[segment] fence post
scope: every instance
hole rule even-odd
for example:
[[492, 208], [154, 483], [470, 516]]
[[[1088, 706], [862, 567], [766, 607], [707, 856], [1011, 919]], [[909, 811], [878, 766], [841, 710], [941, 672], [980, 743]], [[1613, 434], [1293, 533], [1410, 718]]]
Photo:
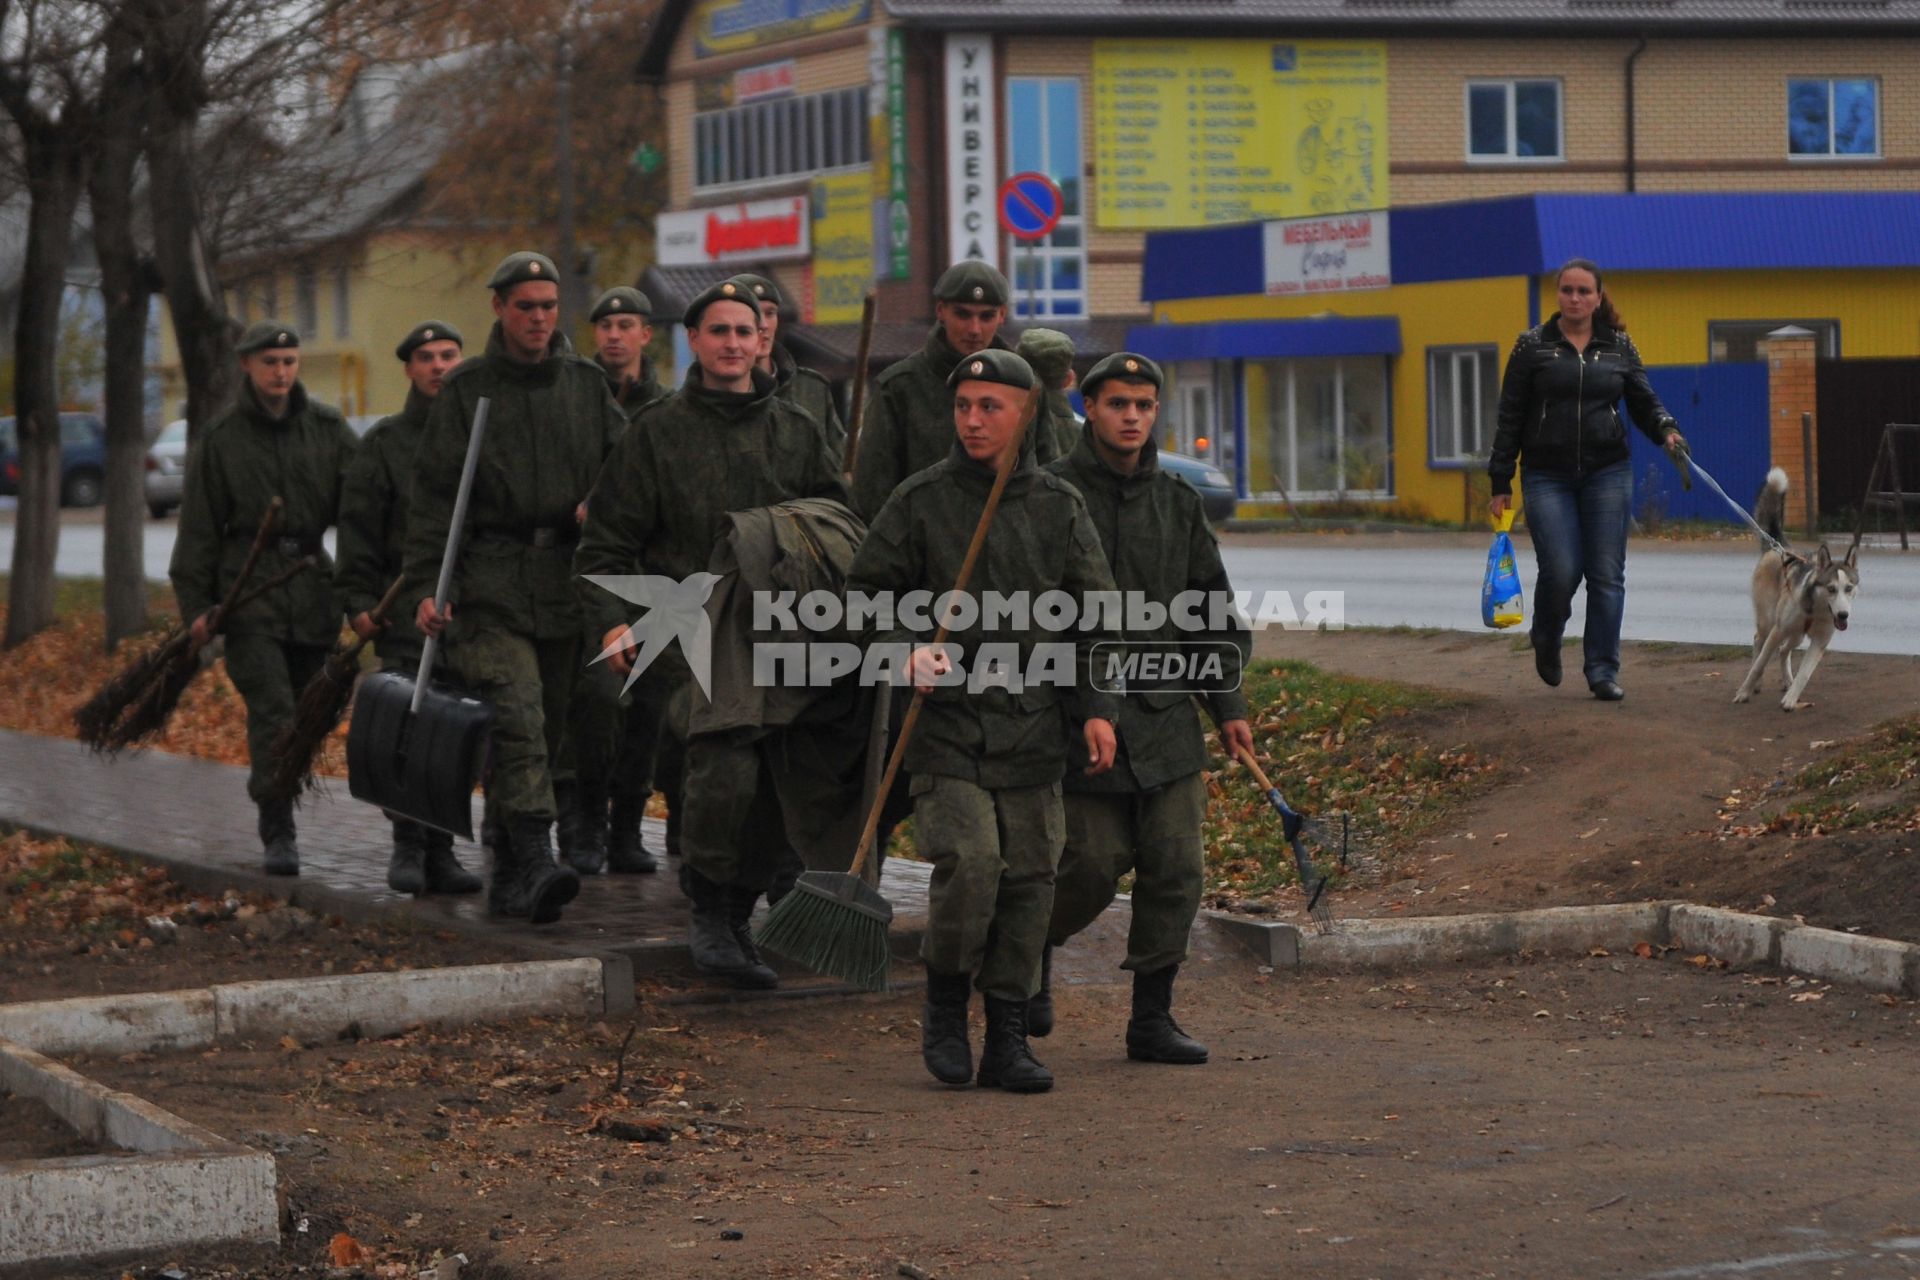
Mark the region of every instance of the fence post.
[[1818, 541], [1818, 495], [1814, 488], [1814, 450], [1812, 426], [1813, 415], [1809, 412], [1801, 412], [1803, 479], [1807, 508], [1807, 534], [1809, 541]]

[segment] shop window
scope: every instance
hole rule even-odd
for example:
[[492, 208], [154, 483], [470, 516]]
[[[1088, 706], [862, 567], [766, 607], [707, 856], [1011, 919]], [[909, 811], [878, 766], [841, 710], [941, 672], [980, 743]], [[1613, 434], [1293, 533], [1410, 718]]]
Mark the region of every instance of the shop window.
[[1824, 358], [1837, 358], [1841, 355], [1839, 321], [1832, 319], [1711, 321], [1708, 326], [1709, 358], [1711, 362], [1747, 362], [1761, 360], [1760, 344], [1773, 332], [1789, 325], [1804, 328], [1815, 335], [1817, 356]]
[[1429, 461], [1436, 467], [1467, 467], [1483, 461], [1491, 448], [1496, 422], [1500, 375], [1498, 348], [1490, 345], [1467, 347], [1428, 347], [1428, 397], [1430, 432]]
[[1382, 357], [1362, 356], [1337, 358], [1247, 361], [1244, 374], [1248, 424], [1246, 468], [1248, 488], [1255, 499], [1285, 494], [1295, 500], [1326, 501], [1387, 498], [1393, 495], [1386, 362]]
[[1878, 139], [1878, 82], [1873, 79], [1794, 78], [1787, 81], [1787, 123], [1789, 156], [1797, 160], [1833, 157], [1875, 157], [1880, 154]]
[[1562, 159], [1562, 86], [1557, 79], [1514, 79], [1510, 80], [1469, 80], [1466, 85], [1467, 155], [1473, 161], [1556, 161]]
[[699, 189], [804, 178], [820, 172], [866, 165], [871, 159], [871, 131], [868, 126], [868, 88], [863, 86], [811, 95], [782, 98], [700, 113], [694, 119], [695, 188]]
[[295, 301], [296, 317], [294, 322], [303, 337], [310, 340], [318, 335], [317, 283], [314, 269], [309, 265], [302, 265], [295, 270]]
[[1010, 172], [1040, 172], [1053, 179], [1063, 194], [1063, 216], [1053, 232], [1030, 246], [1019, 242], [1013, 248], [1013, 314], [1020, 318], [1081, 317], [1088, 311], [1080, 79], [1072, 78], [1010, 77], [1007, 83], [1007, 150]]
[[336, 267], [334, 279], [334, 300], [333, 304], [334, 334], [336, 338], [344, 339], [350, 336], [351, 328], [350, 300], [351, 296], [351, 280], [348, 266], [343, 263]]

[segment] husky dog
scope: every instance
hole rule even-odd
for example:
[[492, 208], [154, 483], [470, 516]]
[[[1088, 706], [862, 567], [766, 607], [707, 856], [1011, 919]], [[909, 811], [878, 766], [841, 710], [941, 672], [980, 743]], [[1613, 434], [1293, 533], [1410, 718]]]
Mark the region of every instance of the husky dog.
[[[1835, 561], [1824, 542], [1810, 558], [1770, 548], [1762, 553], [1750, 585], [1756, 624], [1753, 664], [1732, 700], [1737, 704], [1750, 700], [1772, 658], [1779, 657], [1784, 694], [1780, 704], [1784, 711], [1793, 711], [1836, 630], [1846, 630], [1859, 579], [1856, 543], [1843, 560]], [[1755, 521], [1777, 541], [1781, 541], [1788, 475], [1776, 467], [1769, 472], [1754, 509]], [[1796, 673], [1789, 657], [1805, 637], [1810, 646]]]

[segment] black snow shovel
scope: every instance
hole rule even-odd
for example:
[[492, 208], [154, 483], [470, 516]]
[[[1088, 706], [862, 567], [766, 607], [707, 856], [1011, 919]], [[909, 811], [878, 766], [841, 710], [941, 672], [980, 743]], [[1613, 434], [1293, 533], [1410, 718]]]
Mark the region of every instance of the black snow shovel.
[[[417, 675], [383, 671], [364, 678], [355, 697], [347, 745], [350, 795], [396, 814], [470, 840], [472, 836], [471, 798], [487, 763], [494, 709], [489, 703], [455, 691], [431, 688], [430, 679], [439, 637], [426, 636]], [[478, 400], [434, 598], [436, 611], [444, 610], [460, 546], [468, 504], [489, 411], [489, 400]]]

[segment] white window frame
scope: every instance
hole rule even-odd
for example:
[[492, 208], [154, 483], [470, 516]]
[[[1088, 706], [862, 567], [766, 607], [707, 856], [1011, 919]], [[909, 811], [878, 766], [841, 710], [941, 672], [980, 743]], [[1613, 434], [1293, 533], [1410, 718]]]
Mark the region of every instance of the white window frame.
[[[1431, 345], [1427, 350], [1427, 373], [1429, 436], [1429, 465], [1436, 469], [1467, 469], [1484, 462], [1491, 447], [1493, 433], [1497, 428], [1497, 376], [1494, 405], [1480, 403], [1483, 380], [1480, 365], [1482, 359], [1498, 374], [1500, 349], [1494, 344]], [[1471, 407], [1477, 432], [1484, 437], [1477, 451], [1464, 451], [1461, 436], [1463, 417], [1462, 389], [1469, 384], [1460, 377], [1463, 366], [1471, 369]], [[1449, 362], [1453, 372], [1453, 398], [1447, 406], [1448, 418], [1443, 423], [1437, 394], [1439, 362]], [[1442, 434], [1451, 436], [1448, 453], [1441, 453]]]
[[[1526, 166], [1566, 164], [1565, 123], [1565, 87], [1562, 79], [1554, 76], [1513, 76], [1509, 77], [1475, 77], [1465, 80], [1463, 88], [1463, 149], [1467, 163], [1494, 166]], [[1517, 87], [1522, 84], [1552, 84], [1556, 97], [1556, 154], [1549, 156], [1522, 156], [1517, 154]], [[1504, 89], [1506, 104], [1506, 152], [1497, 156], [1473, 152], [1472, 99], [1474, 88], [1499, 87]]]
[[871, 131], [868, 126], [869, 86], [861, 85], [698, 112], [692, 121], [695, 156], [693, 189], [702, 196], [792, 186], [822, 173], [858, 168], [871, 163]]
[[[1285, 421], [1281, 425], [1287, 440], [1287, 493], [1257, 492], [1250, 495], [1252, 501], [1278, 501], [1288, 497], [1297, 502], [1389, 501], [1394, 497], [1393, 425], [1391, 417], [1392, 371], [1384, 355], [1333, 357], [1334, 379], [1333, 421], [1335, 436], [1335, 456], [1342, 486], [1345, 482], [1346, 370], [1347, 361], [1378, 361], [1381, 368], [1381, 410], [1387, 445], [1386, 489], [1337, 488], [1328, 490], [1303, 490], [1298, 487], [1300, 447], [1298, 431], [1298, 358], [1276, 357], [1271, 362], [1285, 368]], [[1243, 370], [1238, 395], [1251, 407]], [[1254, 448], [1249, 428], [1249, 451]]]
[[[1884, 158], [1883, 131], [1885, 117], [1882, 105], [1884, 84], [1879, 76], [1865, 75], [1832, 75], [1806, 74], [1787, 76], [1783, 84], [1783, 107], [1787, 113], [1784, 121], [1786, 153], [1789, 162], [1817, 164], [1874, 162]], [[1866, 153], [1858, 152], [1841, 153], [1834, 150], [1834, 103], [1835, 85], [1842, 81], [1857, 81], [1869, 83], [1873, 86], [1875, 150]], [[1791, 120], [1791, 85], [1797, 81], [1823, 81], [1827, 87], [1828, 150], [1824, 153], [1801, 153], [1792, 151]]]
[[318, 293], [317, 274], [311, 263], [304, 263], [295, 267], [293, 275], [295, 317], [293, 322], [305, 340], [311, 341], [318, 337]]
[[[1048, 86], [1063, 80], [1074, 84], [1079, 118], [1075, 125], [1079, 141], [1080, 170], [1071, 176], [1057, 171], [1050, 155], [1044, 169], [1057, 182], [1069, 177], [1077, 179], [1081, 202], [1080, 213], [1062, 217], [1055, 230], [1077, 233], [1078, 245], [1055, 246], [1055, 232], [1036, 242], [1014, 241], [1009, 250], [1009, 277], [1014, 286], [1008, 316], [1024, 324], [1053, 319], [1086, 321], [1091, 315], [1088, 246], [1087, 186], [1085, 174], [1086, 130], [1086, 81], [1074, 76], [1008, 76], [1004, 88], [1004, 116], [1007, 128], [1006, 155], [1013, 155], [1013, 132], [1016, 126], [1013, 98], [1016, 83], [1033, 83], [1039, 85], [1040, 121], [1028, 130], [1044, 140], [1051, 136], [1048, 124]], [[1053, 286], [1054, 264], [1062, 259], [1078, 262], [1079, 290], [1057, 289]], [[1029, 291], [1019, 286], [1020, 271], [1030, 253], [1035, 257], [1040, 279], [1032, 294], [1032, 309], [1029, 313]], [[1057, 309], [1061, 302], [1076, 303], [1078, 309], [1064, 312]]]

